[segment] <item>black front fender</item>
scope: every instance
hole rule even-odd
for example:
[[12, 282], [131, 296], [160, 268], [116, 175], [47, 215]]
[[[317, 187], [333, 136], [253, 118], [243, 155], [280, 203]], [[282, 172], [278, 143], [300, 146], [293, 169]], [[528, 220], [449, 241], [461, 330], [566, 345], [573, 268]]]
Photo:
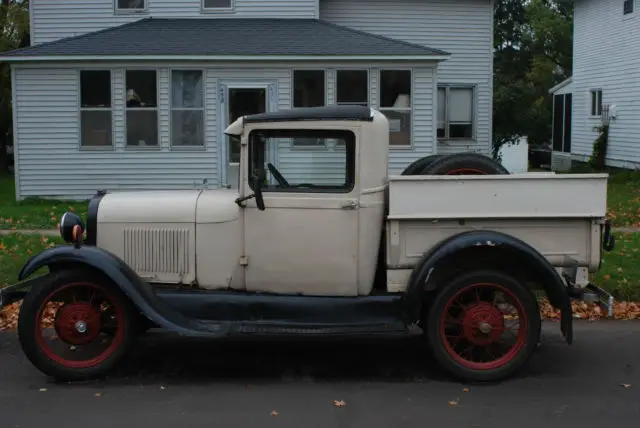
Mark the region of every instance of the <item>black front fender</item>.
[[158, 326], [178, 333], [193, 336], [197, 330], [196, 321], [186, 317], [170, 306], [163, 300], [157, 296], [152, 286], [140, 278], [127, 264], [114, 254], [94, 246], [84, 246], [77, 248], [73, 246], [57, 246], [32, 257], [23, 267], [19, 275], [19, 280], [23, 281], [39, 269], [46, 266], [53, 271], [65, 269], [90, 268], [101, 273], [107, 277], [124, 292], [124, 293], [145, 316]]
[[405, 293], [406, 315], [413, 322], [419, 320], [425, 290], [434, 290], [445, 285], [433, 283], [430, 279], [436, 270], [448, 259], [461, 251], [476, 248], [498, 248], [520, 263], [522, 267], [528, 269], [535, 274], [542, 284], [551, 305], [561, 311], [561, 330], [568, 343], [572, 343], [572, 311], [570, 298], [566, 285], [551, 263], [534, 248], [517, 238], [500, 232], [477, 230], [463, 233], [450, 237], [432, 248], [425, 254], [412, 273]]

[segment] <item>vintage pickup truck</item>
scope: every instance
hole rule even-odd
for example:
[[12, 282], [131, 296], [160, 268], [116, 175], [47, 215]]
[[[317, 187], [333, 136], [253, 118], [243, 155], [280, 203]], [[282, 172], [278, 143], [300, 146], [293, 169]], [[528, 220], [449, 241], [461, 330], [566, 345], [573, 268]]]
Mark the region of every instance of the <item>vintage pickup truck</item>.
[[[86, 223], [73, 213], [65, 213], [59, 228], [65, 243], [31, 257], [19, 274], [18, 283], [2, 291], [0, 306], [23, 299], [17, 331], [24, 353], [40, 371], [60, 380], [86, 379], [104, 375], [124, 359], [139, 334], [156, 327], [185, 335], [217, 339], [232, 336], [299, 336], [422, 335], [442, 368], [464, 381], [493, 381], [503, 379], [525, 366], [540, 341], [541, 319], [535, 290], [545, 293], [552, 305], [561, 311], [560, 328], [568, 343], [572, 343], [572, 298], [608, 302], [606, 293], [588, 281], [589, 273], [599, 269], [603, 250], [614, 248], [606, 211], [607, 174], [558, 175], [549, 173], [508, 174], [498, 163], [482, 155], [463, 154], [430, 156], [412, 163], [400, 176], [388, 176], [389, 119], [373, 108], [336, 106], [295, 109], [242, 117], [226, 129], [226, 134], [240, 143], [241, 155], [238, 189], [227, 188], [137, 192], [98, 192], [89, 204]], [[35, 271], [47, 267], [46, 275], [34, 276]]]

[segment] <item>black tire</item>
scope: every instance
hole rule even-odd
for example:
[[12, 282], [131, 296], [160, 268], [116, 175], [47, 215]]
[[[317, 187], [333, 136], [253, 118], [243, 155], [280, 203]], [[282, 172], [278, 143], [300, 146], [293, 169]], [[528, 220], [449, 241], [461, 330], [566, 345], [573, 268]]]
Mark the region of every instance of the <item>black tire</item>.
[[[541, 321], [539, 309], [536, 298], [530, 289], [509, 275], [497, 271], [479, 270], [464, 274], [454, 279], [436, 296], [429, 309], [425, 331], [430, 348], [439, 364], [454, 377], [465, 382], [496, 382], [513, 375], [525, 367], [537, 348], [540, 339]], [[517, 322], [526, 327], [516, 335], [514, 346], [493, 361], [484, 362], [472, 361], [459, 354], [455, 348], [467, 350], [472, 341], [493, 341], [500, 331], [499, 323], [504, 324], [504, 317], [499, 321], [494, 317], [495, 313], [501, 313], [493, 298], [486, 294], [487, 302], [466, 305], [461, 315], [465, 322], [451, 324], [457, 328], [457, 341], [453, 345], [447, 338], [443, 320], [446, 314], [450, 320], [455, 318], [450, 310], [452, 301], [457, 302], [464, 293], [475, 293], [480, 286], [485, 287], [480, 293], [487, 293], [489, 284], [497, 285], [493, 290], [501, 291], [508, 297], [517, 301], [519, 315], [524, 317]], [[498, 354], [487, 350], [485, 355], [493, 357]], [[491, 325], [490, 332], [481, 332], [487, 325]], [[479, 286], [475, 289], [471, 289], [475, 285]]]
[[418, 159], [405, 168], [401, 175], [420, 175], [423, 170], [432, 163], [437, 160], [443, 157], [443, 155], [431, 155]]
[[[58, 381], [76, 381], [93, 379], [102, 377], [114, 368], [131, 351], [140, 328], [139, 321], [139, 312], [119, 288], [99, 273], [85, 270], [67, 270], [51, 274], [47, 283], [32, 290], [25, 298], [20, 311], [18, 323], [18, 335], [24, 353], [34, 366], [42, 372]], [[109, 319], [117, 319], [118, 325], [114, 328], [109, 328], [104, 325], [103, 315], [98, 304], [97, 312], [98, 316], [91, 319], [98, 324], [87, 321], [86, 325], [98, 325], [98, 329], [86, 328], [86, 332], [98, 330], [113, 336], [113, 342], [100, 356], [78, 361], [84, 361], [85, 366], [72, 366], [77, 360], [68, 360], [60, 356], [51, 356], [56, 354], [41, 338], [41, 311], [56, 294], [64, 292], [72, 293], [76, 289], [87, 289], [96, 296], [104, 295], [113, 306], [115, 315]], [[64, 317], [58, 313], [62, 311], [61, 307], [56, 313], [53, 323], [58, 337], [62, 343], [73, 343], [62, 340], [59, 328], [58, 318]], [[74, 304], [85, 305], [96, 310], [92, 297], [87, 297], [88, 302], [76, 302], [66, 303], [65, 307]], [[72, 328], [68, 327], [65, 331], [69, 334], [81, 335], [75, 332], [68, 333]], [[70, 323], [78, 318], [64, 318]], [[58, 358], [66, 362], [61, 363], [53, 358]], [[72, 312], [74, 316], [80, 312]]]
[[422, 170], [422, 175], [496, 175], [509, 174], [508, 170], [498, 162], [484, 155], [475, 153], [458, 153], [456, 154], [448, 155], [436, 160]]

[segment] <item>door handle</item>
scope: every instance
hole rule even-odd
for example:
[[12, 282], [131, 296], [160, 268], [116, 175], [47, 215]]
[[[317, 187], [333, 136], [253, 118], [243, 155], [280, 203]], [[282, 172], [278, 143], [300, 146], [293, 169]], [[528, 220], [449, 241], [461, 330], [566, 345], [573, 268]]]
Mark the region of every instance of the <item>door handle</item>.
[[353, 200], [351, 200], [341, 205], [341, 208], [347, 210], [352, 210], [357, 208], [358, 206], [358, 202]]

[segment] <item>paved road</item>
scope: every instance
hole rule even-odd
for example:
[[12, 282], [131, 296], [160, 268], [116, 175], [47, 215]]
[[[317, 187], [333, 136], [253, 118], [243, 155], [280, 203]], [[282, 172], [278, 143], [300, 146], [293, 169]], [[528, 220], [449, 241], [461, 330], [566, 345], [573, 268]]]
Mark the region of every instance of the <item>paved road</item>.
[[[343, 427], [390, 428], [413, 427], [506, 427], [510, 428], [593, 427], [638, 427], [640, 422], [640, 322], [603, 321], [596, 323], [579, 323], [576, 327], [577, 343], [570, 347], [563, 343], [556, 324], [545, 325], [543, 345], [532, 361], [530, 370], [518, 378], [496, 385], [466, 387], [443, 376], [416, 341], [319, 343], [229, 343], [220, 345], [150, 334], [140, 344], [128, 364], [107, 380], [72, 385], [52, 383], [35, 370], [22, 355], [15, 334], [0, 334], [0, 427], [108, 428], [217, 427]], [[335, 407], [332, 400], [345, 400], [344, 408]]]

